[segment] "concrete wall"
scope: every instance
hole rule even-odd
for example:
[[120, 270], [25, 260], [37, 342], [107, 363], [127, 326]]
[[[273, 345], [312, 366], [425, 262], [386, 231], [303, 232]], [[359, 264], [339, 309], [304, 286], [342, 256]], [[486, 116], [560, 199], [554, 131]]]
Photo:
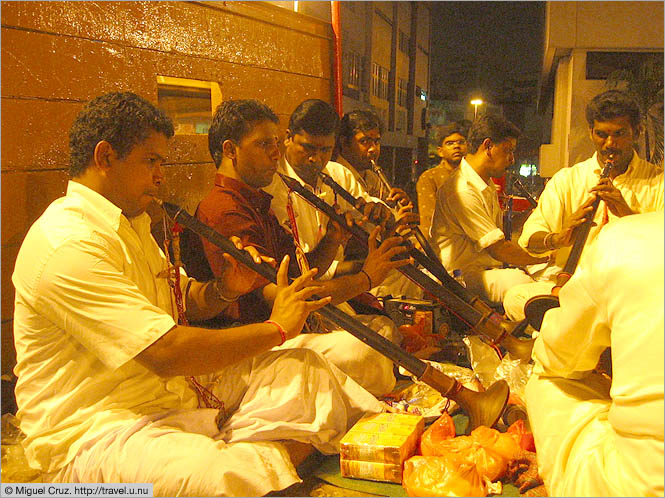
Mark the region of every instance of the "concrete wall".
[[540, 146], [540, 176], [550, 177], [561, 168], [570, 166], [589, 157], [593, 152], [585, 116], [586, 104], [596, 95], [607, 89], [604, 80], [586, 80], [586, 53], [592, 51], [663, 51], [663, 2], [639, 1], [631, 2], [547, 2], [546, 17], [545, 54], [543, 64], [543, 81], [547, 80], [550, 73], [554, 74], [554, 93], [551, 143]]
[[[64, 194], [68, 177], [68, 129], [86, 101], [109, 91], [132, 91], [157, 104], [157, 75], [213, 81], [220, 85], [223, 98], [257, 98], [271, 106], [280, 117], [282, 129], [295, 106], [305, 98], [320, 98], [331, 102], [331, 30], [329, 24], [264, 2], [2, 2], [2, 147], [1, 151], [2, 221], [2, 372], [10, 370], [14, 362], [12, 323], [14, 294], [11, 277], [17, 252], [28, 228], [52, 200]], [[179, 135], [174, 138], [167, 162], [163, 198], [193, 208], [211, 187], [214, 170], [207, 148], [207, 135]]]

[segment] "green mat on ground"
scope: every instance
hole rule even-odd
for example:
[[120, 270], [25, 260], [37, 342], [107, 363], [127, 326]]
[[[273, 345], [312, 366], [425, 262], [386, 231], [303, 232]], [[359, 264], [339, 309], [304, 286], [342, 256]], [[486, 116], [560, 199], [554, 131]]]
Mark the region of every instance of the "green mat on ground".
[[[392, 483], [342, 477], [340, 472], [339, 459], [339, 455], [332, 455], [324, 460], [320, 467], [313, 472], [314, 476], [328, 483], [341, 488], [383, 496], [392, 497], [407, 497], [408, 495], [405, 489], [400, 485]], [[493, 496], [513, 497], [517, 497], [521, 496], [518, 489], [513, 484], [504, 484], [502, 494]]]
[[[378, 495], [390, 497], [404, 497], [408, 496], [406, 490], [400, 485], [392, 483], [342, 477], [339, 462], [339, 455], [333, 455], [325, 458], [320, 466], [312, 472], [314, 476], [328, 483], [341, 488]], [[468, 416], [461, 414], [457, 414], [452, 417], [455, 424], [457, 435], [463, 434], [468, 422]], [[504, 484], [502, 493], [494, 496], [517, 497], [521, 496], [518, 489], [513, 484]]]

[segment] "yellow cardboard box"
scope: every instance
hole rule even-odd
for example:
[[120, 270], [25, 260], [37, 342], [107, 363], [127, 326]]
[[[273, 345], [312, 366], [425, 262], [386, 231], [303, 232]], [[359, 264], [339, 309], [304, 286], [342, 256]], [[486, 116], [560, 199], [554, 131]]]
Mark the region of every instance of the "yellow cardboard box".
[[340, 467], [344, 476], [401, 483], [402, 467], [404, 461], [414, 454], [420, 437], [424, 429], [424, 419], [420, 416], [405, 414], [382, 413], [364, 417], [353, 426], [342, 439], [340, 443]]
[[387, 464], [383, 463], [362, 461], [341, 459], [340, 464], [341, 475], [344, 477], [358, 478], [376, 481], [386, 481], [401, 484], [402, 480], [402, 465], [398, 464]]

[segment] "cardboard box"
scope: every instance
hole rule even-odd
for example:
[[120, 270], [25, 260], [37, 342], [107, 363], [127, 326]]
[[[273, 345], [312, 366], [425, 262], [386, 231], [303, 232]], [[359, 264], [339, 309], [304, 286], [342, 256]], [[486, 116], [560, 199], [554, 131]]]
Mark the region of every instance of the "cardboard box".
[[414, 454], [420, 437], [424, 429], [424, 419], [420, 416], [405, 414], [382, 413], [364, 417], [353, 426], [342, 439], [340, 443], [340, 466], [343, 476], [382, 481], [401, 483], [403, 462]]
[[387, 464], [383, 463], [362, 461], [341, 459], [340, 464], [341, 476], [346, 477], [356, 478], [379, 481], [391, 482], [401, 484], [402, 480], [402, 464]]

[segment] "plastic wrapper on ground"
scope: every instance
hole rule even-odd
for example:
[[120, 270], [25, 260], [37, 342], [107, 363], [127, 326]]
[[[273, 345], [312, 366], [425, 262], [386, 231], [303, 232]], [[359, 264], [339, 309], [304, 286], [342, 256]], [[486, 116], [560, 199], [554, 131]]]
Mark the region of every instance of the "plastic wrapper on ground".
[[471, 366], [475, 374], [483, 386], [487, 388], [495, 382], [499, 380], [504, 380], [508, 383], [510, 390], [512, 396], [516, 396], [519, 400], [524, 400], [524, 392], [526, 384], [531, 374], [533, 367], [531, 363], [512, 358], [508, 352], [501, 360], [494, 349], [477, 336], [467, 336], [463, 340], [468, 349]]

